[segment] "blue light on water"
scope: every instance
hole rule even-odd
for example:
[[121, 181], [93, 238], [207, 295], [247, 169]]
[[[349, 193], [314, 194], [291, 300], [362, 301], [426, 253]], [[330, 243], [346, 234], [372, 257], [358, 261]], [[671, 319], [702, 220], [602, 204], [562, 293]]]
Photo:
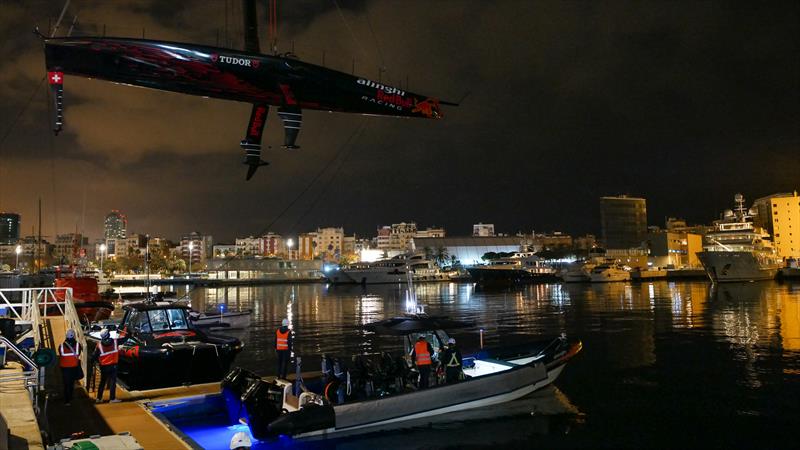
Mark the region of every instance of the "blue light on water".
[[214, 450], [229, 450], [231, 438], [238, 432], [245, 432], [251, 439], [253, 450], [279, 449], [297, 449], [305, 447], [289, 438], [282, 436], [278, 439], [264, 442], [256, 440], [252, 435], [247, 425], [238, 423], [233, 425], [229, 425], [227, 414], [222, 409], [218, 409], [219, 399], [210, 399], [206, 401], [188, 400], [184, 399], [151, 405], [151, 410], [167, 421], [187, 436], [199, 446], [205, 449]]

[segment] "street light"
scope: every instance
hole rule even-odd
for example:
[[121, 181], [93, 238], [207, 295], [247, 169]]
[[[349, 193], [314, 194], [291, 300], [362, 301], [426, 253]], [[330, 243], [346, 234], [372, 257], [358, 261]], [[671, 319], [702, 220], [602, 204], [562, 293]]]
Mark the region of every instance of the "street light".
[[288, 249], [288, 258], [286, 259], [291, 259], [291, 250], [293, 246], [294, 243], [292, 239], [290, 238], [288, 239], [286, 244]]
[[19, 255], [21, 254], [22, 250], [22, 246], [18, 244], [15, 249], [16, 259], [15, 269], [18, 271], [19, 271]]
[[100, 252], [100, 267], [101, 275], [103, 272], [103, 265], [104, 255], [107, 249], [107, 245], [104, 243], [99, 246]]
[[188, 245], [189, 249], [189, 257], [188, 274], [188, 278], [191, 278], [191, 270], [192, 254], [194, 246], [194, 244], [192, 240]]

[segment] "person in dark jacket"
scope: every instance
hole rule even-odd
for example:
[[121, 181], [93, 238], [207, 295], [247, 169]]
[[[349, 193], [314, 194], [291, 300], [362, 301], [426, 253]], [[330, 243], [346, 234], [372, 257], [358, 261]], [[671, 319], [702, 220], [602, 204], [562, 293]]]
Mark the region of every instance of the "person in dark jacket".
[[420, 335], [417, 340], [411, 353], [412, 364], [416, 365], [417, 369], [419, 372], [419, 389], [424, 389], [428, 387], [432, 364], [433, 349], [429, 342], [426, 341], [424, 335]]
[[276, 330], [276, 341], [275, 346], [278, 362], [278, 369], [277, 376], [282, 379], [286, 379], [288, 373], [292, 348], [292, 337], [290, 329], [288, 327], [289, 323], [288, 319], [283, 319], [281, 327]]
[[454, 338], [450, 338], [442, 356], [441, 361], [445, 366], [446, 383], [453, 383], [462, 379], [463, 359], [461, 353], [458, 349]]
[[70, 406], [73, 395], [75, 382], [82, 378], [81, 374], [80, 357], [83, 349], [76, 340], [74, 330], [70, 329], [66, 331], [65, 340], [59, 347], [59, 365], [61, 368], [63, 384], [64, 400], [66, 406]]
[[116, 340], [110, 337], [109, 329], [104, 329], [101, 333], [101, 340], [96, 347], [92, 357], [92, 361], [99, 363], [101, 375], [101, 377], [97, 392], [96, 403], [102, 403], [105, 386], [108, 384], [110, 396], [110, 403], [116, 403], [120, 401], [116, 399], [116, 389], [117, 367], [119, 356], [119, 348]]

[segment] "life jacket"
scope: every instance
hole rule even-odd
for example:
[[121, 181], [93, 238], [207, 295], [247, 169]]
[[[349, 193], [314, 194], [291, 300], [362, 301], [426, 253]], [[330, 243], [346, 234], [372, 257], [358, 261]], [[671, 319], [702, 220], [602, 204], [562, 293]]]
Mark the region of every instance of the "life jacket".
[[450, 359], [447, 363], [447, 367], [458, 367], [462, 364], [459, 363], [458, 356], [455, 350], [450, 351]]
[[113, 349], [109, 348], [107, 351], [104, 344], [100, 343], [99, 346], [100, 353], [99, 360], [100, 365], [103, 366], [115, 365], [118, 363], [119, 355], [118, 348], [116, 340], [113, 340]]
[[428, 345], [427, 341], [418, 341], [415, 343], [415, 347], [416, 363], [418, 366], [423, 365], [431, 365], [431, 356], [428, 349]]
[[281, 332], [281, 330], [277, 328], [276, 333], [276, 350], [289, 350], [288, 341], [290, 332], [287, 328], [286, 332]]
[[74, 348], [68, 343], [65, 342], [60, 345], [59, 350], [60, 356], [59, 363], [60, 367], [67, 368], [77, 367], [80, 362], [79, 358], [80, 350], [80, 343], [76, 342], [76, 344]]

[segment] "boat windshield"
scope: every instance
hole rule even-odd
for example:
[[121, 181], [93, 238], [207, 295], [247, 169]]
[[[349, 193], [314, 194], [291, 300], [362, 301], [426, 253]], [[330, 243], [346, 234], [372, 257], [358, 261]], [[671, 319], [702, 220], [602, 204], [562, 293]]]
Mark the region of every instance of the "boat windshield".
[[186, 318], [183, 309], [176, 308], [172, 309], [156, 309], [148, 311], [148, 314], [153, 331], [174, 330], [184, 330], [188, 329]]

